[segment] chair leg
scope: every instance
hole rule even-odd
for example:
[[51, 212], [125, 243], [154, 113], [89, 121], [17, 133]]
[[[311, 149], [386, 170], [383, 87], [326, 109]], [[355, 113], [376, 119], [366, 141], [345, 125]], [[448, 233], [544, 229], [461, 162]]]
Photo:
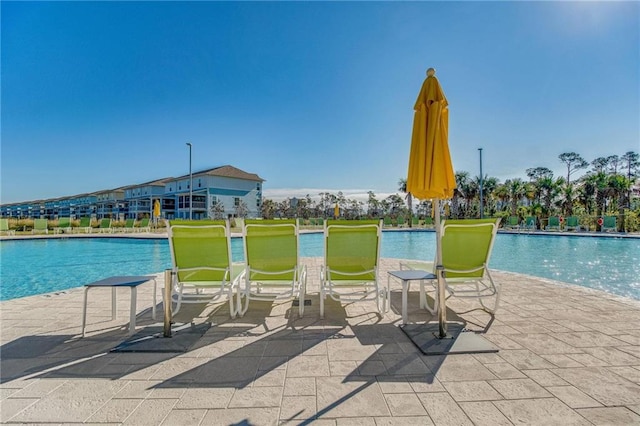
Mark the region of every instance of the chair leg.
[[82, 337], [85, 337], [86, 317], [87, 309], [87, 299], [88, 291], [91, 287], [85, 287], [84, 296], [83, 312], [82, 329]]
[[321, 282], [320, 287], [320, 302], [319, 300], [320, 306], [320, 318], [323, 319], [324, 319], [324, 305], [325, 293], [324, 282]]

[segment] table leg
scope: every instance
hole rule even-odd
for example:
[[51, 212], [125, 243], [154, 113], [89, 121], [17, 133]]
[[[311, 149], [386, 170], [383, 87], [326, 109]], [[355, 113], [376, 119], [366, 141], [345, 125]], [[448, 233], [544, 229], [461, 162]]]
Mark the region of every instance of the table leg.
[[402, 281], [402, 323], [405, 324], [408, 322], [407, 304], [408, 294], [408, 287], [409, 281], [403, 280]]
[[84, 296], [83, 314], [82, 327], [82, 337], [86, 336], [85, 335], [86, 320], [87, 304], [87, 299], [88, 291], [90, 287], [85, 287]]
[[116, 287], [112, 287], [112, 321], [116, 319]]
[[136, 316], [137, 294], [137, 287], [132, 285], [131, 290], [131, 298], [130, 315], [129, 334], [133, 334], [135, 331]]
[[152, 319], [155, 320], [156, 318], [156, 307], [157, 301], [156, 303], [157, 297], [156, 299], [157, 289], [157, 282], [155, 278], [153, 280], [154, 285], [153, 292], [153, 296], [152, 315]]

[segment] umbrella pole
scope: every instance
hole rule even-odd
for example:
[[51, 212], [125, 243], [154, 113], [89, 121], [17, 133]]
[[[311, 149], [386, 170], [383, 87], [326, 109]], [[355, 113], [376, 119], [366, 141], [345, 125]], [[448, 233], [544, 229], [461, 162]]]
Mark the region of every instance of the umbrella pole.
[[444, 269], [442, 263], [442, 256], [440, 214], [440, 200], [435, 198], [434, 203], [435, 210], [434, 214], [436, 233], [436, 267], [438, 299], [438, 315], [439, 329], [437, 337], [441, 339], [447, 337], [446, 318], [446, 309], [444, 273]]

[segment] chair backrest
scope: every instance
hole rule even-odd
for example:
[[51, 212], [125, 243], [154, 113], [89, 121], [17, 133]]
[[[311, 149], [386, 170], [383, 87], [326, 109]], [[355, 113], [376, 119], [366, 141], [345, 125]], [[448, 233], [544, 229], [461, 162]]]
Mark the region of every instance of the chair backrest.
[[[486, 265], [488, 265], [500, 219], [467, 219], [465, 220], [445, 220], [442, 225], [441, 238], [443, 263], [447, 278], [458, 278], [462, 277], [479, 278], [484, 275]], [[474, 270], [470, 272], [452, 272], [455, 271], [467, 271]]]
[[5, 218], [1, 218], [0, 221], [0, 231], [7, 231], [9, 230], [8, 219]]
[[245, 258], [250, 280], [258, 281], [275, 280], [295, 280], [299, 258], [298, 227], [295, 219], [266, 220], [256, 219], [245, 219], [243, 233]]
[[140, 220], [138, 227], [144, 228], [142, 227], [148, 227], [149, 225], [150, 218], [146, 218], [146, 217]]
[[89, 217], [81, 217], [79, 227], [91, 227], [91, 218]]
[[34, 219], [34, 223], [33, 228], [35, 230], [47, 230], [48, 224], [48, 220], [46, 219]]
[[560, 225], [560, 221], [558, 216], [550, 216], [548, 222], [548, 226], [553, 227], [559, 227]]
[[510, 226], [516, 226], [519, 224], [519, 220], [518, 216], [509, 216], [507, 221], [507, 225]]
[[529, 228], [535, 228], [536, 226], [536, 218], [533, 216], [527, 216], [525, 219], [525, 226]]
[[566, 226], [569, 227], [577, 227], [578, 225], [578, 217], [576, 216], [568, 216], [566, 219]]
[[124, 227], [127, 228], [133, 228], [135, 223], [135, 219], [126, 219]]
[[327, 220], [324, 233], [325, 240], [324, 249], [324, 262], [327, 273], [332, 281], [341, 280], [375, 280], [379, 263], [382, 221], [378, 220]]
[[616, 216], [605, 216], [603, 220], [603, 228], [616, 228]]
[[195, 221], [176, 220], [169, 221], [168, 236], [173, 270], [177, 272], [179, 281], [185, 283], [197, 281], [222, 281], [229, 278], [230, 267], [232, 262], [231, 256], [230, 231], [229, 222], [224, 220], [209, 220]]
[[109, 218], [103, 218], [100, 223], [100, 228], [110, 228], [111, 226], [111, 219]]
[[62, 218], [58, 218], [58, 227], [61, 228], [66, 228], [70, 227], [71, 223], [71, 219], [68, 217], [60, 217]]

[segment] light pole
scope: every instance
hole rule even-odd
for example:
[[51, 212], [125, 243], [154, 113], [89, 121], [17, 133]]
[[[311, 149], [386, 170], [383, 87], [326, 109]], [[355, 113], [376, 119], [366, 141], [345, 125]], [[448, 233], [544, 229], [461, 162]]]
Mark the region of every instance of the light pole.
[[192, 196], [193, 183], [192, 168], [192, 145], [189, 141], [185, 144], [189, 147], [189, 175], [190, 179], [189, 190], [189, 219], [192, 220], [192, 201], [193, 203]]
[[482, 220], [483, 216], [483, 180], [482, 159], [482, 152], [483, 148], [478, 148], [479, 152], [480, 164], [480, 179], [479, 183], [480, 199], [480, 217]]

